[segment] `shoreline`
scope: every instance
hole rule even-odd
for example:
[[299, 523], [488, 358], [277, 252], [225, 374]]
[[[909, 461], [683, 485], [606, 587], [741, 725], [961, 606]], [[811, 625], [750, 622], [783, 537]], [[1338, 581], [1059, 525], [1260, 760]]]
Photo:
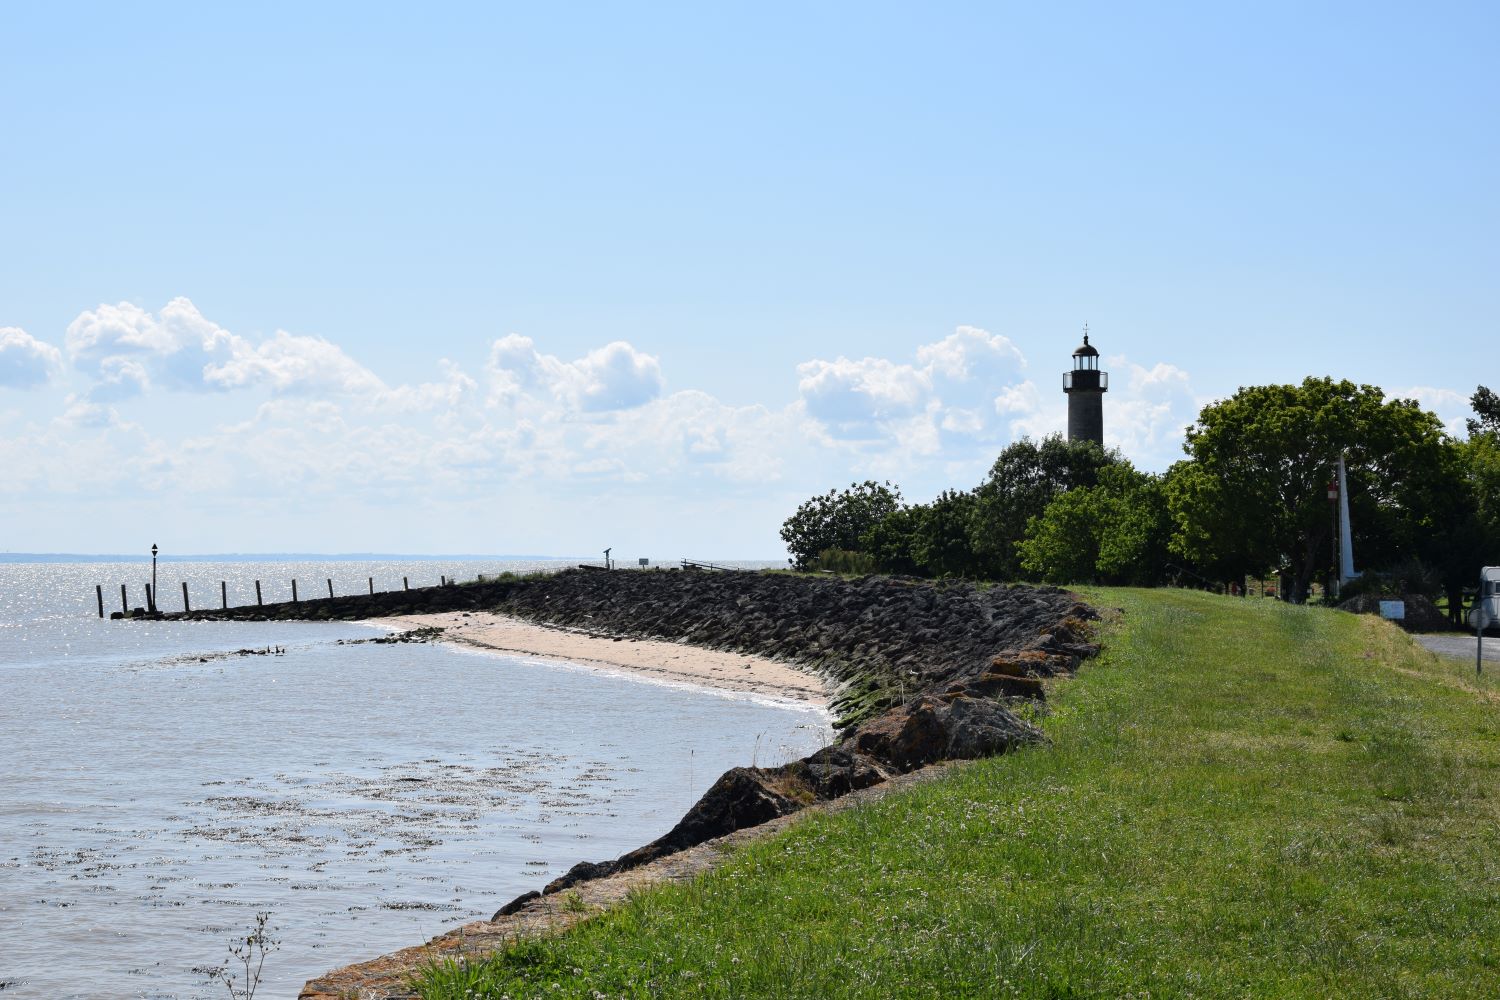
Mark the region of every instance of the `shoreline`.
[[468, 649], [556, 659], [579, 667], [633, 673], [643, 680], [783, 697], [834, 709], [839, 741], [801, 759], [773, 767], [743, 766], [724, 771], [667, 834], [613, 859], [578, 861], [566, 873], [505, 903], [490, 917], [421, 946], [330, 972], [304, 986], [304, 1000], [354, 995], [406, 999], [405, 974], [455, 947], [471, 959], [503, 948], [518, 937], [558, 930], [576, 911], [598, 912], [631, 886], [692, 871], [693, 860], [727, 838], [737, 844], [783, 827], [806, 809], [838, 808], [884, 794], [950, 761], [983, 758], [1047, 742], [1015, 705], [1043, 701], [1045, 679], [1070, 673], [1099, 649], [1089, 638], [1098, 613], [1076, 595], [1056, 588], [990, 587], [878, 577], [853, 579], [733, 572], [573, 573], [523, 579], [235, 612], [238, 617], [352, 618], [386, 629], [433, 629], [407, 641], [445, 641]]
[[368, 623], [400, 632], [424, 628], [441, 628], [437, 641], [477, 650], [553, 660], [652, 681], [758, 696], [828, 710], [834, 693], [830, 684], [819, 676], [766, 657], [708, 649], [676, 642], [611, 636], [542, 624], [490, 611], [453, 611], [389, 616], [367, 619]]

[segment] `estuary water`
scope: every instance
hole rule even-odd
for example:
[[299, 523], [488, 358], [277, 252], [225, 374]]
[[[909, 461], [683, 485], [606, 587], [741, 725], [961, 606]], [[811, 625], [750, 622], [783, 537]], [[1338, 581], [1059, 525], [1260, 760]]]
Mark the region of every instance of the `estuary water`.
[[[647, 681], [566, 664], [417, 644], [338, 644], [378, 633], [373, 626], [349, 623], [100, 621], [94, 585], [118, 608], [121, 581], [140, 605], [150, 564], [0, 564], [0, 996], [187, 998], [225, 995], [207, 972], [228, 958], [227, 943], [268, 910], [280, 945], [267, 959], [259, 998], [294, 997], [304, 980], [335, 967], [422, 941], [455, 924], [486, 916], [518, 893], [539, 887], [578, 861], [612, 858], [665, 832], [718, 774], [735, 764], [778, 763], [805, 755], [831, 739], [828, 716], [809, 707]], [[428, 583], [547, 564], [420, 561], [368, 563], [170, 563], [159, 566], [163, 610], [178, 610], [185, 579], [194, 606], [216, 606], [225, 580], [231, 604], [252, 602], [258, 578], [268, 601], [285, 599], [294, 576], [303, 595], [354, 592]]]

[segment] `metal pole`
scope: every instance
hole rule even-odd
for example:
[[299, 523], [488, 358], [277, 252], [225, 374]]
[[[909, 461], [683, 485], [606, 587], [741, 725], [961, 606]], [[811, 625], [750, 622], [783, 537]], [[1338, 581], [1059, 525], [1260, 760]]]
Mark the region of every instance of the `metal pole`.
[[152, 559], [152, 584], [148, 597], [148, 607], [151, 612], [155, 614], [156, 608], [157, 578], [157, 562], [158, 546], [154, 543], [151, 549]]

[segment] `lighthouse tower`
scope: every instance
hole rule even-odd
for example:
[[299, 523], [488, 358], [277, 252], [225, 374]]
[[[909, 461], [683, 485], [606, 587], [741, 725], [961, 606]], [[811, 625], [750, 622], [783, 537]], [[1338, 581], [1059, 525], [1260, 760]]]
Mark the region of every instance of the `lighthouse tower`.
[[1073, 352], [1073, 369], [1064, 375], [1064, 390], [1068, 397], [1068, 438], [1069, 442], [1091, 440], [1103, 446], [1102, 396], [1108, 389], [1108, 374], [1099, 369], [1099, 351], [1090, 345], [1086, 324], [1083, 344]]

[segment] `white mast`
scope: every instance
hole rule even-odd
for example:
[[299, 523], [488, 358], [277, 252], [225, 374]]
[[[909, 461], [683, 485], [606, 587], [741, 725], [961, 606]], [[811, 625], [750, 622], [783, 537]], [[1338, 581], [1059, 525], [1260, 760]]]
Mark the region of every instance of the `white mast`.
[[1352, 553], [1352, 543], [1345, 464], [1342, 452], [1338, 461], [1339, 527], [1339, 547], [1340, 551], [1339, 582], [1341, 587], [1360, 575], [1354, 568]]

